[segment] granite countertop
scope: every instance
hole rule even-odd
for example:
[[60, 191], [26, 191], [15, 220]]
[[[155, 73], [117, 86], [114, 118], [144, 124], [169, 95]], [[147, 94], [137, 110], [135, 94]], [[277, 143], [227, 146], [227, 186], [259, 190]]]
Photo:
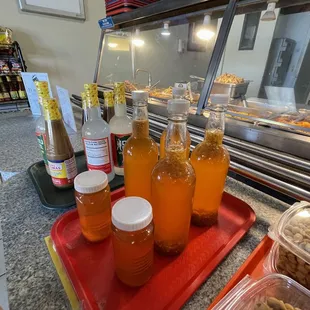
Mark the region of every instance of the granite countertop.
[[[4, 142], [5, 154], [0, 154], [0, 170], [22, 171], [0, 186], [0, 218], [2, 225], [5, 258], [6, 262], [10, 309], [41, 309], [70, 309], [68, 300], [49, 255], [44, 239], [48, 235], [55, 220], [62, 212], [47, 210], [41, 207], [39, 198], [25, 170], [34, 162], [41, 159], [39, 151], [30, 150], [28, 155], [29, 144], [31, 148], [36, 148], [36, 141], [29, 136], [33, 136], [33, 120], [27, 114], [18, 118], [16, 114], [6, 121], [18, 124], [11, 136], [11, 143], [3, 137], [3, 130], [0, 140], [1, 150]], [[233, 179], [227, 178], [226, 191], [248, 203], [256, 213], [257, 221], [246, 235], [184, 306], [185, 310], [196, 309], [204, 309], [208, 306], [266, 234], [269, 225], [289, 206], [278, 200]], [[6, 163], [5, 157], [13, 152], [19, 152], [13, 155], [15, 163]], [[0, 130], [4, 122], [0, 116]], [[8, 128], [15, 127], [10, 124], [4, 124]], [[23, 146], [20, 151], [21, 142]]]

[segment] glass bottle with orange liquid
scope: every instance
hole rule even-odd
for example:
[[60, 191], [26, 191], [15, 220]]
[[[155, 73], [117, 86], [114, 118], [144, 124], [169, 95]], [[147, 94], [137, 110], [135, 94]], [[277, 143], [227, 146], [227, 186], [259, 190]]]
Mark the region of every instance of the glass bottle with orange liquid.
[[229, 153], [223, 145], [223, 141], [225, 125], [225, 111], [229, 98], [225, 95], [210, 95], [211, 104], [210, 110], [210, 115], [207, 124], [204, 141], [196, 146], [191, 155], [191, 161], [196, 173], [196, 185], [193, 204], [192, 224], [199, 226], [211, 226], [217, 222], [218, 212], [220, 205], [230, 161]]
[[[160, 159], [164, 158], [165, 156], [165, 148], [167, 132], [167, 129], [165, 129], [162, 134], [160, 140]], [[185, 88], [180, 88], [174, 87], [172, 91], [173, 99], [184, 99], [185, 97], [186, 92]], [[188, 129], [186, 129], [187, 141], [187, 150], [186, 148], [187, 153], [187, 157], [189, 157], [190, 152], [191, 138]]]
[[149, 201], [151, 200], [151, 173], [158, 159], [158, 148], [154, 140], [149, 135], [149, 125], [147, 105], [148, 101], [148, 92], [144, 91], [132, 91], [133, 108], [132, 135], [126, 142], [123, 153], [124, 161], [125, 196], [136, 196], [141, 197]]
[[166, 255], [176, 255], [182, 252], [186, 246], [188, 239], [192, 210], [192, 202], [195, 186], [195, 172], [187, 156], [187, 142], [186, 127], [188, 111], [190, 103], [184, 99], [173, 99], [168, 102], [168, 122], [166, 144], [165, 150], [166, 156], [157, 163], [152, 173], [152, 205], [153, 209], [155, 232], [155, 249], [160, 253]]

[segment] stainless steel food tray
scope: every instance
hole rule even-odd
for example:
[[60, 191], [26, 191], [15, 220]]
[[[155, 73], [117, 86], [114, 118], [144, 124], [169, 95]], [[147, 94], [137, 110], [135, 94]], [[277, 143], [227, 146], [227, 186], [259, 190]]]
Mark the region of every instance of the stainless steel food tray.
[[246, 94], [250, 81], [246, 81], [245, 83], [235, 84], [224, 83], [214, 82], [211, 92], [211, 94], [226, 94], [231, 98], [238, 98], [246, 95]]

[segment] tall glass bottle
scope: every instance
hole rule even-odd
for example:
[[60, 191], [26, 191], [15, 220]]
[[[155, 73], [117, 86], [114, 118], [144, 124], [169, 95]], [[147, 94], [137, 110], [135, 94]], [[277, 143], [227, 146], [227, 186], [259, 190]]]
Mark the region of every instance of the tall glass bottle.
[[87, 99], [87, 115], [88, 119], [82, 127], [82, 136], [87, 164], [88, 170], [100, 170], [104, 172], [108, 175], [108, 181], [110, 182], [115, 176], [113, 161], [112, 157], [111, 138], [109, 125], [101, 118], [101, 114], [98, 96], [97, 84], [85, 84], [84, 87]]
[[189, 101], [182, 99], [173, 99], [168, 102], [168, 122], [166, 144], [165, 148], [166, 156], [157, 163], [152, 173], [152, 198], [151, 202], [153, 209], [155, 229], [155, 249], [160, 253], [166, 255], [176, 255], [182, 252], [187, 245], [192, 211], [192, 203], [195, 187], [195, 172], [187, 156], [187, 142], [186, 127], [188, 111], [190, 105]]
[[218, 212], [220, 205], [230, 161], [229, 153], [222, 144], [224, 135], [225, 123], [225, 111], [228, 101], [228, 97], [224, 95], [211, 95], [210, 98], [211, 99], [210, 114], [207, 124], [204, 141], [197, 145], [191, 155], [191, 161], [196, 173], [196, 180], [197, 180], [193, 203], [192, 223], [198, 226], [209, 226], [214, 224], [217, 222]]
[[114, 92], [112, 91], [104, 91], [104, 104], [103, 119], [108, 123], [110, 123], [110, 121], [115, 114], [114, 101]]
[[43, 105], [43, 100], [46, 99], [50, 98], [48, 83], [47, 81], [35, 81], [34, 83], [36, 88], [41, 114], [39, 118], [37, 119], [36, 124], [36, 128], [35, 132], [37, 139], [42, 155], [45, 165], [47, 173], [50, 174], [46, 152], [46, 130]]
[[120, 82], [114, 84], [114, 97], [115, 105], [114, 103], [115, 114], [110, 121], [111, 139], [113, 159], [115, 172], [118, 175], [124, 175], [124, 169], [123, 150], [125, 145], [127, 141], [130, 137], [132, 133], [132, 127], [131, 118], [127, 114], [126, 107], [125, 88], [125, 84]]
[[133, 108], [132, 135], [127, 141], [124, 148], [124, 166], [125, 192], [126, 196], [136, 196], [144, 198], [150, 202], [151, 200], [151, 173], [158, 159], [158, 148], [154, 140], [149, 135], [149, 125], [147, 105], [148, 103], [148, 92], [144, 91], [132, 91]]
[[[165, 156], [165, 149], [166, 141], [167, 129], [165, 129], [162, 134], [160, 140], [160, 159], [164, 158]], [[184, 99], [185, 97], [186, 92], [185, 88], [180, 88], [174, 87], [172, 91], [173, 99]], [[189, 157], [190, 151], [191, 139], [190, 134], [187, 128], [186, 127], [187, 143], [187, 157]]]
[[46, 136], [46, 154], [53, 183], [55, 187], [62, 189], [73, 187], [75, 178], [77, 174], [76, 160], [75, 159], [74, 151], [64, 125], [56, 99], [50, 98], [48, 99], [43, 99], [44, 114], [45, 118]]

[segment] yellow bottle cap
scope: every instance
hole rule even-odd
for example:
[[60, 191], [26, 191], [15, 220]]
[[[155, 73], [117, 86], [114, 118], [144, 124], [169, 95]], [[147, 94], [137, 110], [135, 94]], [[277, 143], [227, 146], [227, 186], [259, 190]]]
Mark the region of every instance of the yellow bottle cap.
[[104, 91], [104, 97], [105, 105], [108, 107], [113, 107], [114, 105], [114, 96], [113, 91]]
[[125, 83], [123, 82], [118, 82], [114, 83], [114, 97], [115, 103], [120, 104], [124, 104], [126, 103], [125, 92]]
[[84, 111], [87, 107], [87, 97], [85, 92], [81, 92], [82, 103], [82, 107]]
[[98, 90], [97, 84], [93, 83], [88, 83], [90, 84], [84, 84], [84, 88], [86, 95], [86, 104], [88, 108], [97, 107], [99, 107]]
[[61, 120], [61, 114], [59, 110], [58, 104], [56, 99], [52, 98], [44, 98], [43, 101], [44, 114], [45, 120]]

